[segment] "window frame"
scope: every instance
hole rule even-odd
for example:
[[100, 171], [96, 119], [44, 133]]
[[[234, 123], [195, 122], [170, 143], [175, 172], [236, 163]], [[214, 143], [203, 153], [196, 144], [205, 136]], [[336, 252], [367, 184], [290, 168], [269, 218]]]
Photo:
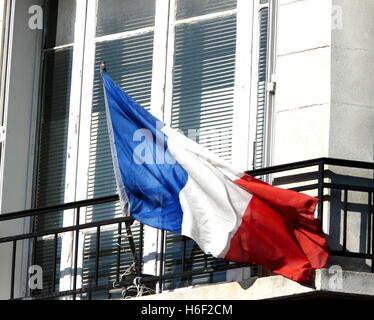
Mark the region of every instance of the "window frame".
[[[152, 74], [151, 112], [166, 122], [170, 122], [172, 101], [172, 75], [174, 60], [174, 47], [175, 26], [185, 23], [191, 23], [237, 14], [237, 55], [235, 77], [234, 106], [233, 157], [233, 165], [242, 170], [249, 170], [252, 166], [254, 132], [256, 117], [257, 53], [258, 23], [256, 23], [259, 1], [253, 1], [253, 7], [248, 0], [238, 0], [237, 8], [216, 13], [174, 21], [176, 14], [176, 0], [156, 0], [155, 26], [100, 37], [96, 37], [97, 1], [76, 0], [75, 38], [74, 43], [72, 81], [72, 91], [70, 99], [71, 112], [69, 123], [67, 171], [65, 185], [65, 203], [87, 199], [89, 152], [95, 57], [95, 46], [99, 42], [121, 39], [154, 31], [154, 46], [153, 61], [159, 61], [153, 64]], [[151, 274], [159, 274], [161, 263], [155, 258], [163, 246], [161, 232], [147, 227], [144, 242], [145, 248], [144, 253], [154, 252], [155, 260], [145, 265], [144, 270]], [[40, 87], [35, 86], [30, 98], [33, 102], [31, 116], [32, 138], [28, 143], [28, 165], [33, 169], [37, 147], [38, 97], [40, 100]], [[24, 204], [24, 208], [32, 207], [33, 183], [33, 170], [30, 170], [25, 180], [27, 186]], [[5, 106], [9, 108], [9, 91], [17, 89], [18, 84], [11, 83], [11, 67], [6, 72], [8, 87], [5, 93]], [[10, 46], [15, 35], [13, 30], [15, 21], [15, 0], [12, 0], [13, 7], [11, 15]], [[60, 282], [60, 290], [72, 289], [72, 274]], [[40, 60], [34, 58], [35, 78], [33, 83], [39, 83]], [[64, 224], [71, 224], [75, 216], [67, 211], [64, 215]], [[3, 176], [7, 169], [14, 173], [16, 169], [9, 168], [2, 158], [1, 171]], [[74, 263], [73, 259], [65, 261], [64, 267], [72, 267]], [[7, 58], [9, 66], [14, 59], [10, 49]], [[83, 237], [79, 236], [79, 250], [83, 253]], [[69, 248], [73, 238], [65, 239], [65, 247]], [[27, 7], [36, 1], [26, 0], [22, 6]], [[8, 210], [8, 205], [2, 205], [2, 212], [14, 211], [15, 209]], [[34, 43], [41, 49], [41, 35]], [[79, 254], [78, 268], [82, 267], [82, 254]], [[5, 117], [4, 121], [9, 128], [13, 123]], [[81, 223], [84, 223], [85, 212], [81, 211]], [[72, 44], [54, 47], [56, 51]], [[3, 185], [8, 181], [2, 176], [1, 181]], [[227, 278], [234, 279], [233, 270]], [[277, 0], [269, 0], [272, 6]], [[71, 249], [65, 249], [67, 257]], [[168, 11], [168, 20], [163, 14]], [[78, 289], [81, 282], [78, 274]], [[1, 199], [4, 203], [5, 197], [3, 193]], [[29, 228], [27, 222], [22, 228]], [[248, 151], [243, 154], [242, 149]], [[242, 138], [245, 131], [245, 139]]]
[[[72, 88], [74, 91], [71, 95], [69, 127], [67, 170], [65, 193], [65, 201], [69, 202], [87, 199], [89, 151], [93, 88], [96, 44], [103, 42], [124, 39], [143, 34], [154, 32], [153, 62], [152, 79], [151, 106], [150, 111], [165, 122], [170, 124], [171, 116], [173, 85], [174, 50], [175, 27], [185, 24], [190, 24], [237, 15], [237, 35], [234, 98], [233, 134], [232, 139], [233, 149], [232, 164], [244, 171], [251, 168], [252, 150], [251, 145], [255, 139], [251, 130], [255, 124], [254, 108], [250, 108], [253, 92], [254, 75], [257, 73], [253, 65], [256, 55], [253, 55], [255, 43], [255, 22], [256, 2], [251, 3], [246, 0], [237, 0], [237, 8], [184, 19], [176, 20], [176, 6], [177, 0], [156, 0], [155, 17], [155, 25], [153, 26], [96, 37], [96, 29], [98, 1], [84, 1], [77, 1], [75, 34], [84, 34], [85, 36], [76, 37], [73, 64]], [[148, 255], [153, 252], [154, 260], [147, 261], [143, 267], [145, 273], [159, 275], [162, 263], [156, 259], [163, 245], [161, 231], [145, 226], [144, 235], [144, 245], [143, 254]], [[60, 290], [68, 290], [72, 288], [72, 275], [67, 275], [65, 280], [60, 280]], [[75, 262], [71, 259], [60, 264], [64, 268], [72, 268]], [[66, 224], [73, 224], [74, 215], [67, 211], [66, 216]], [[70, 248], [74, 238], [64, 240], [63, 247]], [[83, 243], [84, 233], [79, 238], [79, 250], [83, 253]], [[82, 254], [79, 255], [78, 267], [82, 267]], [[81, 212], [81, 223], [84, 223], [85, 212]], [[229, 278], [235, 278], [235, 271], [231, 270]], [[85, 18], [84, 31], [81, 23]], [[165, 11], [170, 15], [165, 20]], [[243, 272], [238, 270], [237, 277]], [[78, 272], [78, 284], [81, 276]], [[84, 3], [78, 7], [79, 2]], [[244, 154], [242, 150], [248, 150]], [[77, 174], [81, 172], [85, 175]]]

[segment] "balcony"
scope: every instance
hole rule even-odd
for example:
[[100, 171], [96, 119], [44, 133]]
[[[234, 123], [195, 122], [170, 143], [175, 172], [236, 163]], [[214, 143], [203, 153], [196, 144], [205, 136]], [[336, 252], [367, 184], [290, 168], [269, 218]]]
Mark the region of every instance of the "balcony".
[[[94, 208], [118, 205], [118, 195], [81, 201], [45, 208], [41, 208], [0, 215], [0, 252], [2, 252], [2, 268], [9, 271], [7, 284], [1, 284], [1, 293], [10, 299], [111, 299], [135, 295], [131, 291], [137, 284], [146, 287], [144, 294], [161, 293], [168, 290], [192, 285], [227, 282], [227, 272], [251, 267], [253, 277], [256, 267], [227, 262], [207, 256], [193, 246], [190, 239], [182, 237], [177, 238], [166, 232], [161, 231], [156, 266], [158, 272], [157, 276], [149, 274], [145, 271], [149, 258], [145, 248], [145, 228], [130, 217], [118, 217], [108, 220], [85, 220], [86, 212]], [[322, 222], [332, 250], [329, 265], [337, 265], [345, 270], [366, 273], [374, 273], [374, 242], [373, 203], [374, 183], [373, 176], [374, 164], [362, 162], [325, 158], [310, 160], [250, 171], [249, 174], [270, 181], [273, 185], [307, 193], [320, 199], [317, 211], [318, 217]], [[61, 226], [44, 230], [35, 229], [35, 223], [43, 217], [52, 217], [57, 214], [64, 218]], [[46, 263], [41, 265], [43, 272], [43, 288], [31, 289], [29, 279], [33, 274], [28, 267], [38, 265], [42, 260]], [[261, 276], [270, 275], [265, 271], [261, 271]]]

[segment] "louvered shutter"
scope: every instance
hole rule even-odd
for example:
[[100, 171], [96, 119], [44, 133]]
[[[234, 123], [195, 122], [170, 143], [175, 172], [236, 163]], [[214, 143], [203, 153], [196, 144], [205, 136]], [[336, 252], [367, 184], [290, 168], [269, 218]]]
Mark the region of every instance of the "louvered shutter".
[[[107, 62], [108, 71], [113, 79], [133, 97], [136, 101], [149, 110], [150, 101], [152, 74], [153, 42], [153, 31], [146, 34], [129, 38], [100, 43], [96, 47], [96, 58], [92, 116], [91, 123], [91, 132], [90, 155], [88, 182], [88, 198], [95, 198], [103, 196], [117, 194], [117, 189], [111, 155], [108, 133], [102, 82], [98, 67], [103, 60]], [[112, 230], [106, 230], [101, 233], [100, 248], [99, 284], [106, 284], [115, 280], [117, 260], [117, 245], [118, 241], [117, 226], [113, 226]], [[84, 286], [91, 286], [94, 275], [96, 251], [96, 232], [86, 234], [84, 242], [83, 277]], [[88, 208], [86, 214], [86, 222], [112, 219], [123, 215], [118, 201], [116, 204], [103, 204]], [[127, 239], [122, 239], [123, 250], [121, 256], [121, 273], [130, 266], [133, 260]], [[139, 242], [139, 223], [134, 223], [132, 230], [136, 242]]]
[[175, 44], [175, 61], [173, 79], [173, 90], [172, 127], [180, 129], [187, 135], [189, 130], [198, 130], [197, 141], [226, 160], [231, 160], [231, 144], [233, 113], [233, 98], [235, 74], [236, 28], [236, 16], [214, 20], [177, 26]]
[[264, 167], [265, 146], [266, 114], [266, 94], [267, 72], [268, 39], [269, 9], [267, 8], [262, 8], [259, 13], [259, 50], [258, 73], [257, 102], [257, 111], [256, 132], [256, 136], [254, 158], [254, 167], [255, 169]]
[[[36, 207], [43, 207], [61, 204], [64, 200], [65, 179], [69, 115], [69, 109], [71, 78], [72, 58], [73, 48], [57, 52], [47, 53], [45, 57], [45, 64], [44, 68], [45, 72], [43, 94], [44, 97], [41, 117], [39, 147], [39, 157], [37, 173], [36, 190]], [[39, 238], [36, 244], [36, 252], [34, 252], [34, 264], [42, 266], [43, 270], [43, 289], [40, 293], [49, 292], [52, 285], [53, 271], [54, 239]], [[63, 218], [63, 211], [43, 215], [36, 218], [34, 222], [34, 230], [38, 232], [57, 228], [62, 226]], [[56, 270], [56, 280], [59, 276], [59, 261]], [[61, 247], [61, 243], [58, 239], [58, 257]]]
[[[188, 130], [196, 130], [197, 135], [196, 141], [219, 155], [224, 159], [230, 161], [232, 154], [231, 146], [233, 119], [233, 98], [235, 81], [236, 26], [236, 15], [232, 16], [176, 26], [175, 47], [175, 58], [173, 78], [173, 102], [171, 123], [173, 127], [182, 130], [184, 134], [188, 135]], [[165, 249], [165, 273], [172, 273], [201, 268], [205, 266], [214, 267], [227, 263], [221, 260], [206, 256], [192, 240], [177, 236], [171, 233], [167, 233]], [[208, 276], [204, 275], [194, 276], [187, 279], [177, 279], [165, 282], [164, 289], [171, 289], [183, 286], [223, 281], [226, 279], [226, 272], [220, 272]], [[226, 5], [230, 9], [233, 5], [234, 1], [216, 1], [216, 4]], [[184, 261], [185, 268], [181, 269]], [[187, 5], [186, 0], [181, 3]], [[208, 4], [207, 0], [202, 4]]]

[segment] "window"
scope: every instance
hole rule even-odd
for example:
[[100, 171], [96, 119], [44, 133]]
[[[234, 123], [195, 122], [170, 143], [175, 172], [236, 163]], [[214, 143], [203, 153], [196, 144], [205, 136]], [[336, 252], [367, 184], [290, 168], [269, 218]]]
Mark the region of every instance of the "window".
[[[42, 101], [39, 118], [38, 168], [35, 183], [35, 205], [40, 207], [59, 203], [116, 194], [116, 186], [110, 151], [102, 85], [99, 72], [100, 62], [106, 61], [110, 76], [145, 108], [243, 170], [249, 169], [253, 151], [256, 158], [261, 156], [258, 143], [254, 151], [251, 147], [255, 139], [260, 140], [264, 108], [263, 89], [266, 82], [267, 38], [268, 4], [263, 1], [231, 0], [111, 0], [83, 1], [65, 0], [53, 1], [46, 1], [48, 31], [45, 37], [43, 72]], [[119, 236], [116, 227], [100, 230], [100, 279], [94, 279], [93, 272], [97, 244], [92, 230], [82, 232], [79, 237], [79, 286], [90, 286], [96, 281], [100, 284], [107, 284], [116, 279], [112, 267], [115, 262]], [[72, 261], [71, 249], [74, 235], [61, 239], [38, 239], [34, 247], [34, 258], [36, 263], [44, 266], [47, 285], [63, 290], [72, 289], [71, 277]], [[181, 261], [188, 261], [188, 267], [219, 266], [223, 262], [204, 255], [194, 242], [182, 237], [167, 233], [163, 241], [165, 259], [163, 267], [165, 273], [180, 271]], [[112, 219], [122, 214], [118, 203], [93, 206], [80, 214], [83, 222]], [[33, 222], [35, 229], [41, 230], [75, 223], [71, 213], [61, 212]], [[189, 279], [178, 279], [164, 283], [165, 290], [191, 284], [226, 281], [226, 271], [212, 278], [202, 276]], [[153, 239], [159, 233], [148, 228], [145, 233], [145, 253], [150, 257], [161, 245]], [[59, 271], [48, 268], [52, 258], [49, 246], [54, 240], [59, 242]], [[121, 265], [124, 271], [130, 266], [132, 259], [127, 238], [120, 240], [126, 254], [122, 255]], [[146, 265], [147, 273], [157, 274], [160, 264], [151, 257]], [[139, 237], [139, 225], [135, 223], [132, 228], [136, 241]], [[254, 100], [257, 107], [250, 107]]]
[[[65, 199], [65, 184], [69, 123], [72, 76], [72, 67], [74, 47], [74, 33], [75, 1], [47, 1], [46, 12], [46, 19], [49, 27], [44, 39], [43, 58], [43, 66], [42, 95], [39, 120], [39, 148], [37, 166], [37, 172], [35, 184], [35, 206], [44, 207], [61, 204]], [[53, 251], [54, 239], [44, 238], [38, 238], [33, 245], [33, 264], [43, 266], [44, 274], [44, 289], [40, 294], [52, 287], [54, 280], [56, 289], [60, 286], [56, 279], [60, 278], [60, 269], [54, 270], [53, 261]], [[34, 228], [35, 232], [44, 231], [63, 226], [64, 212], [54, 212], [34, 220]], [[58, 256], [61, 256], [61, 239], [58, 238]], [[58, 261], [58, 269], [60, 266], [60, 261]]]

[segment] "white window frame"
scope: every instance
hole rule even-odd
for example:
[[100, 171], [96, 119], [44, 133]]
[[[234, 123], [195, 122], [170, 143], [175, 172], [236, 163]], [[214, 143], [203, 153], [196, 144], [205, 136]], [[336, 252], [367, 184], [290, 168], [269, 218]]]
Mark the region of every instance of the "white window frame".
[[[77, 200], [76, 193], [77, 193], [78, 169], [79, 138], [80, 128], [82, 89], [83, 66], [84, 54], [84, 44], [86, 20], [87, 0], [76, 1], [76, 15], [74, 33], [74, 41], [72, 67], [69, 115], [68, 136], [66, 162], [66, 170], [64, 200], [65, 203], [75, 202]], [[72, 251], [77, 250], [74, 247], [76, 232], [62, 233], [60, 271], [64, 276], [59, 279], [59, 291], [71, 290], [74, 286], [73, 268], [75, 263], [74, 258], [75, 256]], [[67, 227], [75, 224], [77, 212], [73, 209], [64, 211], [63, 216], [63, 227]], [[81, 280], [81, 273], [78, 271], [76, 282], [78, 288], [80, 288]], [[79, 242], [78, 249], [80, 252], [82, 244], [82, 237], [80, 231], [78, 235]], [[78, 254], [78, 269], [82, 264], [82, 255]], [[79, 213], [84, 217], [84, 209]], [[73, 270], [69, 274], [63, 270]]]
[[[268, 0], [267, 3], [260, 4], [260, 0], [256, 0], [256, 4], [255, 9], [257, 17], [259, 17], [261, 10], [267, 8], [269, 12], [268, 15], [268, 30], [267, 53], [266, 61], [267, 60], [265, 103], [264, 128], [264, 140], [263, 142], [264, 146], [262, 158], [262, 163], [265, 168], [273, 165], [274, 142], [275, 140], [274, 136], [275, 120], [274, 108], [276, 96], [276, 67], [277, 57], [276, 53], [277, 47], [278, 14], [280, 5], [279, 0]], [[253, 65], [256, 69], [253, 74], [253, 79], [258, 79], [259, 51], [260, 39], [260, 25], [258, 23], [254, 25], [254, 40], [254, 52], [257, 53], [253, 55]], [[254, 138], [252, 144], [253, 148], [251, 148], [252, 154], [252, 164], [250, 167], [254, 168], [256, 152], [255, 150], [256, 134], [256, 123], [249, 129], [253, 131], [252, 135]], [[252, 89], [252, 105], [256, 107], [257, 101], [258, 89], [256, 84]], [[271, 184], [273, 180], [273, 175], [271, 174], [264, 177], [265, 181]], [[256, 110], [253, 110], [254, 114], [253, 116], [256, 117]]]
[[[152, 74], [151, 113], [169, 123], [171, 118], [173, 83], [174, 48], [175, 26], [205, 21], [222, 17], [237, 16], [237, 38], [234, 101], [233, 152], [232, 159], [233, 165], [243, 171], [251, 169], [252, 150], [251, 145], [254, 140], [253, 129], [256, 120], [255, 109], [250, 107], [253, 96], [253, 76], [258, 73], [253, 65], [256, 55], [252, 55], [255, 45], [250, 34], [254, 34], [254, 29], [255, 22], [254, 15], [256, 4], [247, 0], [238, 0], [238, 5], [236, 9], [228, 10], [175, 21], [177, 0], [156, 0], [155, 26], [96, 37], [97, 7], [97, 1], [77, 1], [72, 80], [71, 106], [69, 124], [67, 170], [65, 194], [65, 203], [87, 199], [90, 134], [95, 57], [96, 44], [108, 41], [123, 39], [154, 32], [154, 59]], [[152, 228], [144, 227], [144, 245], [143, 254], [149, 258], [144, 265], [144, 273], [160, 275], [160, 261], [156, 261], [162, 246], [161, 240], [161, 232]], [[66, 261], [61, 260], [61, 268], [72, 270], [74, 265], [73, 256], [71, 249], [74, 242], [74, 234], [67, 234], [62, 242], [62, 257], [68, 257]], [[60, 280], [60, 291], [73, 289], [73, 275], [69, 274]], [[67, 211], [64, 217], [64, 225], [74, 225], [74, 215]], [[79, 238], [79, 252], [83, 252], [83, 242], [84, 236], [93, 230], [81, 230]], [[234, 270], [228, 272], [228, 279], [240, 279], [240, 274], [249, 273]], [[79, 254], [78, 269], [82, 269], [82, 254]], [[81, 209], [81, 223], [85, 223], [85, 212]], [[77, 289], [81, 283], [81, 274], [78, 272]], [[169, 16], [169, 20], [164, 18], [166, 11]], [[82, 23], [82, 19], [86, 19], [86, 24]]]
[[[275, 94], [276, 86], [276, 69], [277, 57], [276, 53], [277, 49], [277, 30], [279, 6], [280, 5], [279, 0], [269, 0], [269, 16], [268, 49], [267, 64], [268, 62], [267, 78], [271, 85], [274, 85], [274, 91], [270, 90], [267, 90], [267, 105], [268, 111], [266, 115], [266, 122], [265, 145], [265, 166], [273, 166], [274, 149], [274, 145], [275, 119], [274, 108], [276, 96]], [[268, 181], [270, 184], [272, 181], [272, 175]]]

